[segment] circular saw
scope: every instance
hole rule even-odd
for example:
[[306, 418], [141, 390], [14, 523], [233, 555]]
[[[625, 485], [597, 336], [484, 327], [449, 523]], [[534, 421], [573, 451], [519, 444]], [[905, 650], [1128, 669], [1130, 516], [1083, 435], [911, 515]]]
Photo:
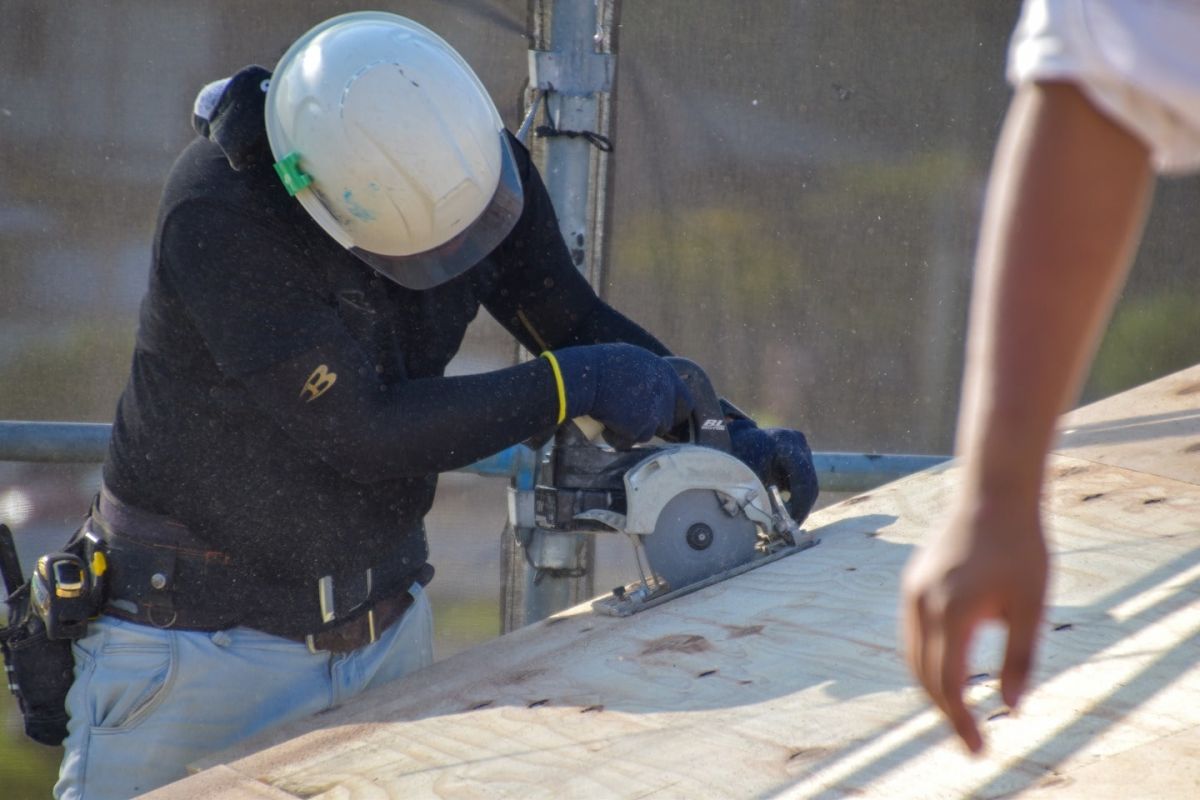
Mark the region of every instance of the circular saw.
[[638, 579], [593, 602], [593, 607], [602, 613], [625, 616], [813, 546], [818, 541], [801, 531], [788, 512], [776, 486], [765, 486], [750, 468], [731, 453], [730, 440], [720, 403], [705, 373], [693, 361], [668, 357], [687, 385], [697, 405], [681, 442], [619, 448], [605, 444], [597, 424], [587, 419], [567, 422], [556, 431], [554, 444], [540, 466], [534, 496], [537, 526], [549, 531], [627, 534], [633, 543], [639, 571]]

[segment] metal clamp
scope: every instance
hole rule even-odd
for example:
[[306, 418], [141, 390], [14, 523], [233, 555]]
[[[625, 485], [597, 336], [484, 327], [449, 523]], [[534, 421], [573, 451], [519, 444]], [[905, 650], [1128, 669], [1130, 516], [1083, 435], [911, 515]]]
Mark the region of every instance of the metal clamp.
[[[326, 624], [334, 621], [337, 617], [336, 595], [333, 575], [325, 575], [317, 581], [318, 599], [322, 623]], [[360, 600], [347, 609], [345, 613], [351, 613], [369, 601], [373, 587], [373, 571], [369, 567], [363, 574], [365, 587]]]

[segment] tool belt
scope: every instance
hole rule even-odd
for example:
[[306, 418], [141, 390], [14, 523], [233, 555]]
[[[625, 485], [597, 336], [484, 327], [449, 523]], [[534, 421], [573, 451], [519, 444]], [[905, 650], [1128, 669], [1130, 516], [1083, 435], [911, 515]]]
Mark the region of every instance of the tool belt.
[[311, 651], [348, 652], [376, 641], [388, 627], [400, 619], [413, 601], [409, 590], [415, 582], [425, 586], [432, 579], [433, 567], [423, 562], [414, 565], [407, 548], [371, 568], [349, 574], [327, 575], [303, 587], [258, 575], [232, 555], [209, 547], [180, 522], [124, 504], [104, 487], [83, 529], [104, 548], [107, 562], [105, 614], [164, 629], [215, 631], [241, 625], [307, 644]]

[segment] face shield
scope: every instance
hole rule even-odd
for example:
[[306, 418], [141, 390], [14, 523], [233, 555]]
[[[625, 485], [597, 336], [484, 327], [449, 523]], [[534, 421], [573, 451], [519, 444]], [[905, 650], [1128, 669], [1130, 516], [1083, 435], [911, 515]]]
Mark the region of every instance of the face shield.
[[523, 210], [523, 189], [511, 147], [505, 135], [500, 134], [502, 160], [499, 181], [491, 201], [481, 214], [460, 233], [443, 244], [426, 251], [408, 255], [390, 255], [372, 252], [358, 247], [349, 247], [351, 252], [378, 272], [407, 288], [421, 290], [437, 286], [465, 272], [490, 254], [511, 232]]

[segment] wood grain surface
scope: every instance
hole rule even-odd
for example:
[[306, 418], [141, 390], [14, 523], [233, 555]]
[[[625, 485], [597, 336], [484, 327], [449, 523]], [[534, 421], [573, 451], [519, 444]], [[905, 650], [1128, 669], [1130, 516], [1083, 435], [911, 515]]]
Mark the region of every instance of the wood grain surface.
[[627, 619], [596, 616], [586, 605], [457, 655], [333, 710], [196, 765], [205, 771], [150, 795], [156, 798], [481, 798], [1010, 797], [1200, 797], [1200, 410], [1200, 366], [1079, 410], [1066, 418], [1045, 507], [1056, 568], [1033, 688], [1016, 716], [1000, 704], [997, 680], [1003, 636], [986, 630], [973, 647], [970, 696], [991, 745], [982, 758], [967, 757], [910, 679], [897, 645], [898, 576], [912, 549], [937, 521], [955, 489], [957, 470], [951, 463], [821, 510], [806, 524], [822, 538], [819, 546]]

